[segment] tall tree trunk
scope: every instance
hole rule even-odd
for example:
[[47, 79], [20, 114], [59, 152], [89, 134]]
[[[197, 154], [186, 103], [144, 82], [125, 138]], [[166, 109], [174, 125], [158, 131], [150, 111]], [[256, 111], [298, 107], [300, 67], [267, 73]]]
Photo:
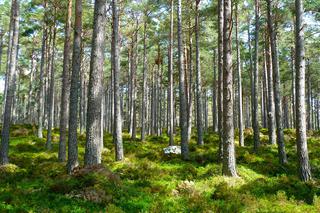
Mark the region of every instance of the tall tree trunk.
[[[274, 83], [274, 92], [275, 110], [276, 118], [277, 134], [278, 152], [279, 156], [279, 160], [281, 164], [285, 164], [287, 163], [287, 159], [284, 142], [283, 124], [282, 121], [282, 110], [281, 101], [280, 74], [278, 65], [277, 41], [276, 34], [273, 22], [272, 11], [273, 7], [271, 3], [271, 0], [267, 0], [268, 14], [268, 26], [270, 38], [271, 51], [272, 59], [273, 79]], [[272, 88], [271, 86], [270, 91]]]
[[[13, 17], [14, 13], [13, 9], [15, 8], [11, 7], [11, 13], [10, 17], [8, 38], [7, 55], [6, 67], [5, 80], [5, 84], [3, 94], [4, 98], [3, 103], [6, 103], [6, 99], [7, 95], [9, 81], [8, 77], [10, 74], [9, 75], [10, 62], [10, 58], [12, 47], [12, 39], [14, 28]], [[5, 104], [3, 104], [2, 107], [3, 107], [3, 111], [5, 111]], [[3, 118], [4, 117], [0, 118], [3, 119]]]
[[0, 31], [0, 72], [2, 72], [2, 61], [3, 51], [3, 47], [4, 33], [1, 28]]
[[224, 108], [223, 113], [223, 166], [222, 171], [223, 175], [230, 176], [237, 176], [236, 168], [236, 164], [234, 142], [234, 135], [233, 112], [233, 83], [232, 60], [232, 9], [231, 0], [224, 0], [224, 19], [223, 42], [223, 103]]
[[[145, 141], [146, 125], [145, 121], [146, 119], [146, 112], [147, 94], [147, 51], [146, 36], [147, 24], [147, 20], [145, 20], [144, 23], [143, 44], [144, 42], [143, 49], [143, 79], [142, 96], [142, 100], [141, 105], [142, 109], [141, 118], [141, 141]], [[145, 19], [147, 19], [147, 14], [145, 14]]]
[[1, 165], [9, 164], [9, 157], [8, 159], [9, 149], [9, 137], [11, 118], [12, 105], [15, 91], [16, 87], [16, 80], [17, 52], [18, 48], [19, 30], [19, 0], [12, 0], [11, 18], [12, 28], [12, 36], [9, 41], [11, 43], [10, 48], [11, 48], [9, 57], [7, 59], [9, 62], [7, 80], [8, 84], [7, 85], [7, 91], [5, 103], [4, 112], [2, 131], [2, 136], [0, 150], [0, 161]]
[[236, 14], [235, 17], [236, 18], [235, 22], [236, 26], [235, 25], [236, 35], [236, 39], [237, 57], [237, 64], [238, 82], [238, 109], [239, 117], [238, 121], [239, 131], [239, 142], [240, 146], [244, 146], [243, 124], [243, 119], [242, 100], [242, 88], [241, 69], [241, 65], [240, 48], [238, 36], [238, 3], [236, 3], [235, 14]]
[[[186, 60], [186, 70], [190, 71], [189, 72], [189, 78], [188, 91], [187, 95], [188, 103], [187, 105], [188, 109], [188, 141], [190, 141], [192, 133], [192, 128], [193, 108], [193, 95], [194, 91], [193, 90], [194, 86], [193, 81], [193, 44], [192, 37], [193, 31], [191, 25], [191, 18], [190, 16], [189, 23], [189, 51], [186, 51], [186, 58], [189, 60]], [[190, 1], [190, 9], [192, 9], [192, 1]]]
[[[31, 114], [31, 103], [33, 96], [32, 98], [33, 82], [34, 76], [36, 72], [36, 57], [34, 49], [32, 49], [31, 58], [30, 78], [28, 93], [27, 113], [26, 118], [27, 116], [27, 122], [32, 123]], [[0, 63], [1, 65], [1, 60]]]
[[308, 57], [306, 63], [307, 70], [307, 74], [306, 72], [307, 78], [306, 76], [307, 90], [306, 88], [307, 92], [307, 130], [311, 130], [312, 128], [312, 109], [311, 104], [312, 106], [311, 89], [311, 80], [310, 65], [310, 61]]
[[112, 63], [113, 67], [114, 82], [114, 125], [113, 140], [115, 147], [115, 159], [118, 161], [123, 160], [124, 156], [123, 152], [122, 133], [122, 122], [120, 104], [119, 78], [120, 72], [119, 39], [119, 21], [118, 6], [118, 2], [117, 0], [113, 0], [112, 2], [113, 30], [112, 44], [113, 48], [113, 59]]
[[181, 17], [182, 19], [181, 10], [181, 0], [178, 0], [177, 10], [178, 26], [178, 54], [179, 62], [178, 60], [179, 72], [179, 85], [180, 107], [180, 112], [179, 116], [180, 118], [181, 140], [181, 146], [182, 158], [186, 160], [187, 159], [189, 158], [188, 135], [187, 116], [187, 105], [185, 89], [185, 74], [183, 64], [183, 47], [182, 40], [183, 42], [182, 35], [182, 22]]
[[56, 24], [56, 20], [54, 20], [53, 32], [52, 43], [52, 51], [50, 61], [51, 59], [50, 77], [50, 81], [48, 99], [48, 124], [47, 135], [46, 146], [47, 150], [51, 150], [52, 148], [52, 125], [54, 117], [54, 111], [53, 113], [54, 105], [54, 86], [55, 78], [54, 80], [55, 72], [55, 68], [54, 64], [55, 52], [56, 29], [55, 24]]
[[291, 76], [292, 80], [291, 85], [291, 99], [292, 109], [292, 113], [293, 127], [291, 128], [295, 128], [296, 126], [296, 117], [295, 102], [296, 104], [295, 95], [295, 68], [294, 53], [294, 49], [292, 46], [291, 51]]
[[269, 36], [266, 36], [266, 42], [265, 40], [266, 45], [265, 49], [266, 49], [265, 59], [266, 61], [268, 77], [268, 89], [269, 87], [268, 94], [268, 127], [269, 143], [274, 145], [275, 143], [276, 145], [276, 139], [275, 120], [275, 108], [274, 101], [273, 80], [273, 76], [272, 72], [273, 72], [271, 61], [270, 44], [270, 40]]
[[44, 3], [44, 7], [45, 13], [44, 11], [43, 26], [42, 44], [41, 51], [41, 59], [40, 66], [39, 85], [39, 89], [38, 100], [39, 98], [38, 105], [38, 134], [37, 132], [38, 138], [43, 138], [43, 134], [42, 132], [43, 128], [44, 110], [45, 105], [44, 104], [44, 93], [45, 91], [43, 81], [44, 83], [44, 74], [46, 55], [46, 51], [47, 47], [46, 43], [47, 39], [47, 32], [46, 13], [47, 1], [45, 0]]
[[88, 94], [87, 119], [86, 131], [87, 137], [86, 136], [85, 157], [85, 165], [87, 166], [96, 165], [101, 163], [101, 144], [103, 139], [101, 137], [101, 118], [100, 120], [101, 112], [102, 88], [102, 80], [104, 60], [105, 34], [106, 6], [106, 0], [96, 0], [94, 8], [94, 19], [92, 39], [92, 48], [91, 53], [90, 72]]
[[169, 111], [168, 109], [169, 129], [169, 137], [170, 137], [169, 141], [169, 145], [174, 145], [174, 130], [173, 132], [174, 126], [174, 114], [173, 95], [173, 21], [174, 9], [174, 5], [173, 0], [171, 0], [170, 3], [171, 8], [170, 19], [169, 48], [168, 68], [169, 80], [169, 96], [168, 101], [169, 99], [168, 105]]
[[223, 39], [224, 15], [224, 0], [218, 0], [218, 120], [219, 140], [219, 150], [218, 154], [219, 159], [223, 159], [223, 130], [222, 126], [223, 118], [223, 61]]
[[195, 24], [195, 28], [196, 48], [196, 83], [197, 111], [197, 144], [199, 145], [203, 145], [203, 126], [202, 119], [203, 121], [202, 102], [202, 97], [201, 78], [200, 63], [200, 59], [199, 40], [199, 6], [200, 0], [196, 0], [196, 9]]
[[259, 116], [258, 109], [259, 111], [258, 105], [259, 89], [258, 84], [259, 86], [259, 78], [258, 80], [259, 72], [259, 56], [258, 51], [259, 45], [258, 47], [259, 41], [259, 33], [260, 23], [259, 25], [260, 18], [260, 14], [259, 10], [260, 10], [259, 0], [255, 0], [255, 41], [254, 50], [255, 48], [254, 55], [254, 67], [252, 78], [253, 76], [253, 85], [252, 104], [253, 102], [252, 111], [252, 124], [254, 135], [254, 151], [257, 152], [259, 148], [260, 144], [260, 140], [259, 121]]
[[68, 102], [69, 82], [69, 67], [71, 39], [71, 30], [72, 8], [72, 0], [68, 0], [67, 13], [67, 17], [65, 27], [65, 34], [63, 62], [62, 84], [61, 95], [60, 117], [60, 138], [59, 143], [58, 160], [63, 163], [66, 159], [66, 137], [67, 119], [68, 121], [67, 114]]
[[217, 111], [217, 83], [216, 66], [216, 49], [214, 49], [213, 62], [213, 74], [214, 78], [212, 90], [212, 110], [213, 128], [213, 132], [217, 132], [218, 128], [217, 127], [217, 118], [218, 120]]
[[303, 15], [304, 9], [303, 4], [303, 0], [295, 0], [295, 6], [296, 12], [295, 43], [296, 55], [295, 59], [296, 79], [296, 132], [297, 138], [296, 140], [297, 144], [297, 148], [299, 168], [299, 173], [301, 181], [307, 181], [311, 179], [311, 172], [309, 162], [306, 133], [306, 120], [305, 97], [305, 61], [304, 38], [304, 26]]
[[[76, 0], [75, 11], [75, 16], [74, 39], [73, 46], [72, 63], [72, 67], [71, 82], [70, 93], [69, 116], [69, 121], [68, 144], [68, 155], [67, 170], [69, 174], [79, 165], [78, 160], [78, 143], [77, 138], [78, 116], [78, 111], [79, 89], [79, 84], [81, 68], [81, 59], [82, 27], [82, 0]], [[97, 128], [99, 132], [99, 125], [95, 128]], [[101, 107], [101, 103], [97, 106]]]

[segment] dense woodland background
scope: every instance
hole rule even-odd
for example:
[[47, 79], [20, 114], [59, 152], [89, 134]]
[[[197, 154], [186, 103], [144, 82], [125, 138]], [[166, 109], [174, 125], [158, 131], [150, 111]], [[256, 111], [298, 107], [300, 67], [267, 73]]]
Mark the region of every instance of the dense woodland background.
[[316, 0], [217, 0], [132, 0], [0, 0], [0, 101], [1, 105], [0, 188], [0, 210], [21, 212], [46, 211], [79, 212], [104, 210], [111, 212], [319, 212], [320, 179], [320, 87], [320, 1]]

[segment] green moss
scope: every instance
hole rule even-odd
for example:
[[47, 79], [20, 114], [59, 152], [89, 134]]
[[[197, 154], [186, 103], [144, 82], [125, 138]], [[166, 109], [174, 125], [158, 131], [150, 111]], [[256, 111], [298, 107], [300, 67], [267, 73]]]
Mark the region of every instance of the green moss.
[[[165, 156], [162, 149], [167, 146], [169, 140], [167, 136], [148, 136], [145, 142], [132, 141], [128, 133], [123, 133], [125, 154], [125, 159], [121, 162], [114, 162], [114, 148], [111, 134], [104, 133], [104, 140], [103, 165], [92, 168], [82, 168], [71, 176], [66, 174], [66, 163], [59, 163], [57, 159], [58, 144], [54, 139], [52, 151], [45, 151], [45, 139], [38, 139], [32, 134], [19, 134], [10, 141], [10, 161], [14, 163], [0, 168], [0, 210], [16, 212], [183, 212], [300, 212], [319, 212], [320, 184], [318, 180], [320, 172], [320, 147], [319, 138], [315, 136], [308, 139], [308, 145], [310, 153], [310, 161], [313, 171], [314, 181], [307, 183], [300, 182], [296, 175], [297, 168], [296, 164], [295, 133], [291, 130], [285, 130], [286, 148], [289, 160], [289, 165], [281, 166], [278, 161], [277, 147], [268, 145], [267, 129], [261, 129], [261, 138], [262, 144], [258, 154], [253, 153], [253, 139], [252, 129], [245, 129], [246, 147], [236, 147], [237, 172], [240, 178], [229, 178], [221, 175], [221, 165], [218, 161], [217, 156], [219, 137], [216, 133], [204, 134], [205, 146], [197, 146], [195, 132], [190, 143], [190, 161], [184, 161], [178, 156]], [[81, 134], [79, 138], [79, 163], [83, 165], [85, 135]], [[17, 133], [23, 128], [32, 132], [32, 126], [13, 126]], [[53, 136], [58, 137], [59, 129], [53, 129]], [[178, 134], [174, 142], [179, 142]]]

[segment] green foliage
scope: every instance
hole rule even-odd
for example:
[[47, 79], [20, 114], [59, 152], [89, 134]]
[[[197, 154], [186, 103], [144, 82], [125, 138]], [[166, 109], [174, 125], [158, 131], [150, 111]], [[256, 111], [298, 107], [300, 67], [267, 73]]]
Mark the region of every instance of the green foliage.
[[[37, 212], [96, 212], [100, 211], [115, 212], [255, 212], [318, 212], [320, 208], [319, 200], [320, 192], [318, 179], [320, 172], [320, 149], [318, 136], [309, 139], [310, 158], [315, 180], [307, 183], [300, 182], [296, 175], [296, 161], [294, 132], [290, 130], [285, 130], [286, 142], [289, 159], [289, 164], [284, 167], [278, 163], [276, 147], [266, 144], [262, 146], [258, 155], [252, 152], [253, 148], [251, 144], [245, 147], [237, 147], [237, 161], [239, 178], [230, 178], [221, 176], [221, 167], [217, 159], [217, 151], [219, 138], [217, 134], [208, 134], [204, 136], [205, 146], [197, 146], [194, 140], [190, 145], [190, 161], [182, 161], [179, 156], [165, 157], [162, 149], [168, 145], [168, 137], [147, 137], [147, 142], [131, 141], [127, 133], [124, 133], [125, 160], [121, 162], [114, 162], [114, 149], [111, 134], [104, 134], [105, 151], [103, 155], [103, 165], [86, 168], [81, 167], [72, 175], [66, 175], [65, 163], [57, 162], [57, 142], [53, 142], [53, 151], [47, 152], [44, 145], [45, 141], [36, 139], [33, 135], [14, 137], [11, 142], [10, 159], [13, 164], [0, 167], [0, 211]], [[83, 157], [85, 144], [81, 141], [79, 149], [81, 164]], [[249, 128], [245, 133], [247, 140], [252, 136], [252, 132]], [[268, 137], [262, 128], [261, 136]], [[86, 137], [82, 135], [78, 138], [82, 140]], [[33, 127], [20, 127], [29, 130]], [[17, 125], [14, 129], [20, 129]]]

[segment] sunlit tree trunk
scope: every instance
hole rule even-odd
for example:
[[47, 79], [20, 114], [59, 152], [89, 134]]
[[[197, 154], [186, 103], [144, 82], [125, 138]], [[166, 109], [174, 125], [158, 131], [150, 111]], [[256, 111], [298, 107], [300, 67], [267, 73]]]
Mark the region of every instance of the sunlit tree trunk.
[[122, 133], [122, 122], [120, 104], [120, 91], [119, 86], [120, 64], [120, 58], [119, 54], [120, 50], [119, 45], [119, 15], [118, 11], [119, 9], [118, 2], [117, 0], [113, 0], [112, 3], [113, 30], [112, 33], [113, 59], [112, 64], [113, 68], [114, 82], [113, 81], [114, 87], [114, 117], [113, 140], [115, 147], [115, 159], [118, 161], [123, 160], [124, 156], [123, 152]]
[[219, 141], [219, 152], [218, 150], [219, 159], [223, 159], [223, 139], [222, 141], [223, 133], [222, 123], [223, 113], [223, 30], [224, 24], [223, 20], [224, 16], [224, 0], [218, 0], [218, 100], [218, 121]]
[[11, 119], [12, 106], [16, 85], [17, 60], [18, 43], [19, 37], [19, 0], [12, 0], [11, 18], [12, 28], [12, 36], [9, 41], [11, 43], [10, 47], [11, 49], [7, 59], [8, 61], [8, 70], [6, 78], [7, 78], [7, 91], [5, 103], [4, 112], [2, 131], [2, 136], [0, 150], [0, 161], [1, 165], [9, 164], [9, 157], [8, 159], [9, 149], [9, 138]]
[[214, 77], [212, 91], [212, 110], [213, 128], [213, 132], [217, 132], [217, 118], [218, 120], [217, 111], [217, 82], [216, 65], [216, 50], [215, 48], [213, 55], [213, 75]]
[[273, 81], [273, 76], [272, 72], [273, 72], [271, 61], [270, 44], [270, 40], [269, 36], [266, 36], [266, 40], [265, 42], [266, 48], [265, 46], [266, 51], [265, 58], [267, 67], [268, 81], [268, 89], [269, 87], [268, 94], [268, 127], [269, 143], [274, 145], [275, 143], [276, 145], [276, 139], [275, 120], [275, 111], [274, 100]]
[[38, 99], [38, 134], [37, 132], [38, 138], [43, 138], [43, 132], [42, 134], [43, 127], [44, 107], [45, 107], [44, 102], [44, 94], [45, 90], [44, 85], [44, 74], [46, 55], [46, 51], [47, 47], [46, 43], [47, 39], [47, 31], [46, 14], [46, 10], [47, 4], [46, 0], [44, 2], [44, 8], [45, 12], [43, 20], [43, 31], [42, 40], [41, 55], [40, 68], [39, 83], [39, 87], [38, 92], [39, 90]]
[[[199, 145], [203, 145], [203, 126], [202, 119], [203, 121], [202, 100], [202, 96], [201, 79], [200, 60], [199, 40], [199, 6], [200, 0], [196, 0], [196, 10], [195, 27], [196, 47], [196, 88], [197, 108], [197, 144]], [[190, 60], [192, 60], [191, 57]]]
[[305, 96], [305, 61], [304, 38], [304, 26], [303, 15], [304, 9], [303, 4], [303, 0], [295, 0], [296, 17], [295, 28], [295, 50], [296, 55], [295, 59], [296, 79], [296, 137], [299, 168], [299, 173], [301, 181], [307, 181], [311, 179], [311, 172], [309, 162], [306, 133], [306, 119]]
[[240, 146], [244, 146], [243, 124], [243, 119], [242, 100], [242, 88], [241, 69], [241, 65], [240, 48], [238, 36], [238, 29], [239, 31], [238, 22], [238, 3], [236, 3], [235, 14], [235, 21], [236, 27], [235, 25], [236, 35], [236, 39], [237, 57], [237, 65], [238, 83], [238, 112], [239, 116], [238, 120], [239, 132], [239, 142]]
[[235, 152], [234, 141], [234, 135], [233, 112], [233, 83], [232, 60], [232, 37], [229, 35], [232, 35], [232, 9], [231, 0], [224, 0], [224, 19], [223, 42], [223, 104], [224, 108], [223, 113], [223, 166], [222, 171], [223, 175], [237, 177], [236, 166]]
[[169, 131], [169, 145], [173, 145], [174, 143], [174, 130], [173, 132], [174, 126], [174, 120], [173, 113], [174, 115], [173, 95], [173, 21], [174, 9], [174, 5], [173, 0], [171, 0], [170, 3], [171, 10], [170, 15], [170, 26], [169, 45], [168, 64], [169, 84], [169, 88], [168, 109]]
[[[147, 94], [147, 52], [146, 35], [147, 25], [147, 21], [146, 19], [144, 22], [143, 45], [144, 48], [143, 53], [143, 80], [142, 97], [141, 108], [142, 106], [141, 119], [141, 141], [143, 141], [145, 140], [146, 128], [146, 112]], [[147, 18], [147, 15], [145, 15], [145, 19]]]

